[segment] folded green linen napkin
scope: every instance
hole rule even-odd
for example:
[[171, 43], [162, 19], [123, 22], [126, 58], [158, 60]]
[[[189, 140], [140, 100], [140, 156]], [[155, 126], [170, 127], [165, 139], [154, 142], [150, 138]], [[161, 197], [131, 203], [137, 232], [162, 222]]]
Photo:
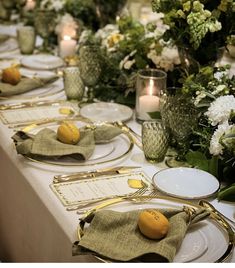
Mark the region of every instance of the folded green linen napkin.
[[24, 93], [34, 89], [39, 88], [44, 86], [48, 83], [51, 83], [57, 80], [58, 78], [55, 74], [55, 77], [45, 78], [22, 78], [20, 82], [16, 85], [12, 85], [7, 83], [4, 83], [0, 82], [0, 96], [2, 97], [6, 97], [10, 96]]
[[57, 133], [54, 131], [48, 128], [43, 129], [35, 135], [28, 134], [24, 132], [19, 131], [12, 137], [15, 143], [16, 147], [17, 153], [31, 157], [36, 156], [41, 156], [53, 158], [58, 158], [64, 156], [70, 156], [77, 159], [87, 160], [92, 154], [95, 148], [95, 144], [106, 141], [106, 142], [112, 139], [123, 132], [117, 127], [105, 125], [101, 125], [91, 129], [85, 127], [80, 129], [80, 133], [81, 137], [78, 143], [75, 145], [66, 144], [61, 142], [57, 139]]
[[154, 240], [146, 238], [139, 230], [137, 223], [140, 210], [130, 211], [125, 213], [108, 210], [99, 211], [83, 221], [87, 222], [91, 222], [88, 228], [84, 228], [84, 234], [73, 252], [73, 255], [89, 254], [93, 254], [113, 260], [118, 261], [134, 261], [157, 262], [172, 262], [175, 256], [177, 250], [180, 246], [183, 239], [190, 224], [195, 223], [203, 219], [209, 215], [208, 211], [204, 209], [199, 209], [191, 215], [186, 209], [182, 210], [170, 210], [172, 209], [163, 210], [159, 209], [168, 219], [170, 223], [170, 228], [166, 237], [159, 240]]

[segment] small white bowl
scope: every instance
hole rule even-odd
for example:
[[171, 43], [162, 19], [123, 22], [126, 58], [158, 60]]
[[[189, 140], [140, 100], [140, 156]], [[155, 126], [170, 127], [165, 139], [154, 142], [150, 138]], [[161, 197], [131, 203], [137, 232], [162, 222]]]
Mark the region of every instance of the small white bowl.
[[171, 168], [162, 170], [156, 173], [153, 177], [153, 184], [162, 192], [174, 197], [177, 197], [185, 199], [197, 199], [206, 198], [215, 194], [218, 190], [220, 185], [218, 180], [214, 176], [209, 173], [195, 168], [178, 167], [176, 168]]

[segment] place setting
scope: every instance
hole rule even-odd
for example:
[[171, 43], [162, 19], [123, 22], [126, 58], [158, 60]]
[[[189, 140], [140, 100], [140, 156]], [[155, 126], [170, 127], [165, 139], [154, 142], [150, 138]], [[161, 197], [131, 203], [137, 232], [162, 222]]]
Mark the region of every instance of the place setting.
[[[233, 236], [229, 225], [219, 224], [219, 221], [213, 219], [214, 214], [209, 215], [205, 208], [192, 203], [190, 204], [182, 200], [174, 200], [169, 201], [167, 197], [149, 197], [150, 201], [145, 201], [149, 195], [143, 195], [139, 198], [143, 202], [131, 202], [123, 200], [120, 206], [116, 205], [112, 205], [104, 210], [96, 211], [91, 209], [89, 214], [85, 214], [78, 227], [78, 241], [74, 243], [73, 252], [74, 255], [87, 254], [92, 254], [104, 262], [121, 262], [125, 261], [138, 262], [163, 262], [167, 261], [172, 262], [222, 262], [228, 258], [232, 250]], [[160, 217], [166, 217], [170, 223], [171, 229], [165, 235], [159, 234], [157, 230], [166, 230], [162, 228], [155, 225], [156, 233], [151, 228], [151, 220], [156, 220]], [[173, 235], [177, 240], [179, 245], [176, 250], [171, 241]], [[120, 249], [118, 241], [125, 241], [125, 253]], [[112, 233], [112, 237], [105, 235], [102, 229], [108, 230]], [[187, 215], [192, 212], [190, 220], [188, 222]], [[97, 243], [90, 243], [97, 240]], [[98, 245], [105, 245], [102, 248]], [[150, 222], [146, 223], [147, 218]], [[116, 237], [122, 237], [121, 240]], [[135, 250], [132, 249], [135, 244]], [[176, 225], [180, 224], [181, 228]], [[145, 216], [146, 219], [141, 217]]]
[[[44, 124], [31, 128], [26, 127], [21, 131], [17, 132], [13, 137], [16, 145], [16, 149], [18, 153], [23, 155], [28, 159], [35, 162], [43, 164], [61, 166], [90, 166], [103, 164], [118, 160], [128, 155], [131, 151], [134, 145], [131, 136], [122, 132], [122, 130], [110, 124], [103, 123], [99, 124], [88, 124], [82, 120], [75, 120], [68, 118], [63, 118], [60, 121], [49, 124], [48, 126]], [[28, 147], [28, 142], [33, 143]]]

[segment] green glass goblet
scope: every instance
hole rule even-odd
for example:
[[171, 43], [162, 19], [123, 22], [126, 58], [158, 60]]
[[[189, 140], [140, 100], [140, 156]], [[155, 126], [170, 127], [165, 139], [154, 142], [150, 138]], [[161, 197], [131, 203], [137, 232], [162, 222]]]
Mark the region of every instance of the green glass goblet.
[[175, 87], [173, 91], [172, 87], [171, 89], [168, 89], [167, 93], [164, 93], [160, 101], [160, 110], [163, 123], [170, 133], [171, 137], [171, 146], [175, 147], [177, 153], [175, 157], [171, 157], [165, 162], [170, 167], [183, 166], [187, 165], [184, 160], [184, 154], [188, 151], [190, 143], [190, 136], [197, 124], [197, 111], [192, 102], [192, 99], [182, 94], [173, 93], [177, 90]]
[[79, 67], [82, 80], [87, 89], [87, 102], [92, 102], [94, 97], [93, 93], [93, 89], [94, 87], [97, 83], [98, 82], [101, 75], [102, 69], [100, 50], [100, 46], [86, 45], [82, 46], [79, 50]]
[[43, 52], [48, 52], [50, 51], [49, 42], [49, 37], [54, 30], [56, 25], [55, 18], [55, 13], [51, 11], [45, 10], [37, 10], [35, 16], [35, 23], [34, 21], [35, 28], [38, 34], [43, 38], [43, 42], [42, 47], [38, 50], [40, 50]]

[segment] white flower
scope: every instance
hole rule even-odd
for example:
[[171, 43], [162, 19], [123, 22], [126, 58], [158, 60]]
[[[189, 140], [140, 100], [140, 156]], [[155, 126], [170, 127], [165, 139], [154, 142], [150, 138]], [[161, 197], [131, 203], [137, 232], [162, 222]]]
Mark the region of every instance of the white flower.
[[152, 49], [150, 51], [147, 55], [148, 58], [152, 60], [152, 61], [156, 66], [156, 67], [164, 69], [166, 71], [172, 71], [174, 67], [174, 65], [180, 64], [180, 61], [177, 49], [175, 47], [171, 48], [167, 47], [164, 47], [161, 53], [161, 55], [157, 54], [156, 50]]
[[82, 32], [80, 36], [79, 41], [80, 44], [85, 43], [86, 43], [86, 41], [90, 38], [88, 37], [92, 35], [92, 31], [90, 30], [85, 30], [83, 31]]
[[120, 70], [121, 69], [125, 68], [123, 69], [130, 69], [131, 67], [135, 62], [134, 58], [133, 60], [129, 59], [131, 58], [135, 55], [137, 51], [135, 50], [133, 51], [122, 60], [119, 65]]
[[221, 138], [223, 134], [233, 127], [233, 126], [228, 124], [228, 121], [224, 122], [224, 123], [219, 125], [217, 129], [214, 133], [212, 137], [210, 142], [210, 146], [209, 150], [211, 154], [215, 156], [218, 155], [222, 155], [224, 147], [222, 146], [220, 142], [220, 138]]
[[196, 94], [197, 95], [195, 99], [194, 104], [196, 107], [200, 102], [200, 101], [206, 97], [207, 96], [205, 92], [203, 91], [197, 91]]
[[235, 97], [231, 95], [226, 95], [228, 96], [223, 96], [219, 97], [214, 101], [211, 104], [208, 110], [205, 114], [211, 122], [212, 126], [222, 123], [228, 120], [232, 110], [234, 110], [235, 112]]
[[223, 91], [226, 87], [225, 85], [218, 85], [214, 91], [213, 90], [212, 94], [215, 95]]
[[102, 40], [107, 39], [108, 36], [114, 33], [115, 33], [119, 32], [118, 27], [117, 25], [112, 24], [108, 24], [103, 28], [99, 29], [95, 34], [95, 38], [98, 38]]
[[129, 70], [135, 62], [135, 59], [131, 60], [130, 60], [124, 63], [123, 68], [127, 70]]

